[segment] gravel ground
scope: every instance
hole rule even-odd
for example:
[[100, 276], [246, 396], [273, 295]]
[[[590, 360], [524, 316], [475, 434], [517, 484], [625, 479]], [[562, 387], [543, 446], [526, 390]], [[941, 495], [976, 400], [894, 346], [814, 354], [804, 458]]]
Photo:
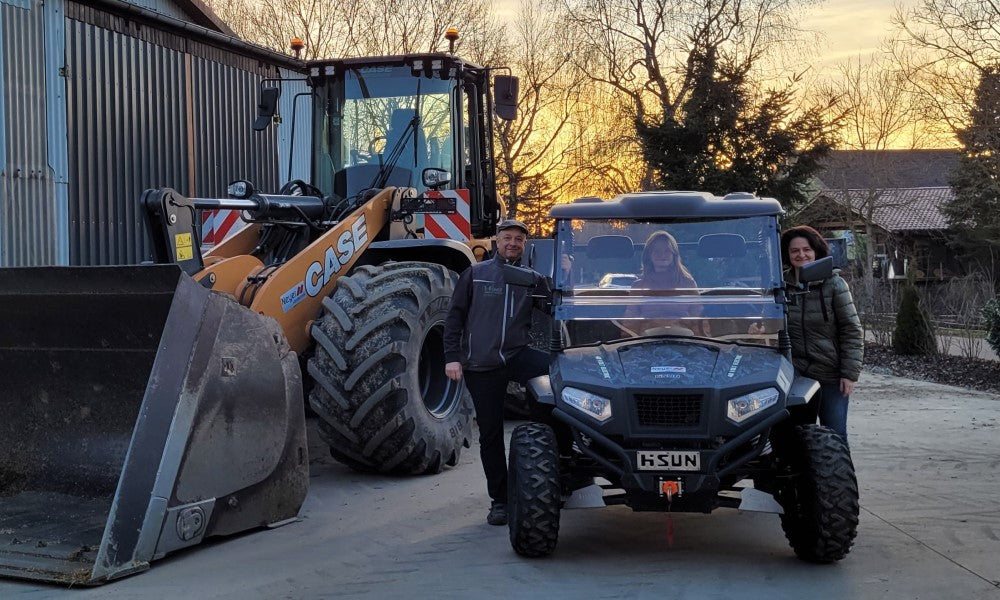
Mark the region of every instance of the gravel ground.
[[903, 356], [895, 354], [891, 348], [866, 342], [864, 361], [865, 368], [875, 373], [903, 377], [995, 393], [1000, 392], [1000, 362], [981, 359], [970, 359], [958, 356], [945, 355], [923, 356]]

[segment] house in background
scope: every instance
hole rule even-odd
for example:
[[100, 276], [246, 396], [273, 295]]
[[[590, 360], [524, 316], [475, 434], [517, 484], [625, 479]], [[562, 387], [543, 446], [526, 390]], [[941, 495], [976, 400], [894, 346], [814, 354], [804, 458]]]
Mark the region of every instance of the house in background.
[[941, 209], [954, 197], [948, 179], [959, 158], [955, 150], [913, 150], [847, 151], [832, 151], [817, 178], [817, 192], [814, 198], [792, 216], [794, 222], [812, 225], [828, 237], [837, 232], [854, 246], [849, 254], [854, 260], [855, 273], [862, 274], [862, 261], [870, 260], [875, 278], [901, 279], [911, 274], [918, 280], [943, 280], [964, 274], [965, 270], [948, 246], [948, 226]]

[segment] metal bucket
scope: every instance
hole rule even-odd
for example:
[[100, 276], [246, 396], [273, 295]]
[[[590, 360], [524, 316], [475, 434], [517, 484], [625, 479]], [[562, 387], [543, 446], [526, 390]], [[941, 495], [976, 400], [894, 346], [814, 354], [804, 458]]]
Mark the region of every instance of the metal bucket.
[[309, 485], [300, 368], [277, 323], [199, 285], [173, 264], [123, 267], [0, 268], [0, 575], [72, 584], [95, 584], [140, 571], [168, 552], [200, 543], [208, 536], [229, 534], [294, 518]]

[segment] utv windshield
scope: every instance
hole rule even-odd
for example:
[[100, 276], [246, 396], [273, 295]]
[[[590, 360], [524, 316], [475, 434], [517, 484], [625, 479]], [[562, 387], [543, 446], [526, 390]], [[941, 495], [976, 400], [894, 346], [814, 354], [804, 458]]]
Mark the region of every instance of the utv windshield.
[[696, 336], [776, 345], [776, 334], [783, 324], [783, 308], [775, 300], [774, 289], [783, 287], [777, 226], [774, 217], [750, 217], [721, 220], [659, 223], [617, 220], [559, 221], [555, 238], [557, 252], [568, 257], [571, 270], [556, 273], [556, 286], [563, 291], [563, 300], [556, 310], [556, 319], [565, 321], [563, 331], [569, 346], [623, 338], [653, 335]]
[[454, 127], [450, 98], [456, 85], [456, 81], [413, 76], [409, 66], [371, 66], [346, 70], [341, 77], [331, 78], [316, 91], [315, 151], [314, 182], [322, 191], [348, 198], [370, 187], [403, 186], [422, 188], [421, 178], [424, 167], [438, 167], [453, 171]]

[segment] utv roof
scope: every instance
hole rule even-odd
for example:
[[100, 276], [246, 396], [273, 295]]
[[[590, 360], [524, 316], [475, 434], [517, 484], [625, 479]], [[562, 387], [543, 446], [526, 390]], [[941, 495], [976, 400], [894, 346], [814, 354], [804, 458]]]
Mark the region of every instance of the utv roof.
[[704, 192], [678, 191], [658, 191], [623, 194], [606, 201], [592, 197], [580, 198], [571, 203], [553, 205], [549, 216], [556, 219], [602, 219], [713, 218], [764, 216], [776, 216], [784, 213], [780, 203], [776, 199], [758, 197], [746, 192], [733, 193], [720, 197]]

